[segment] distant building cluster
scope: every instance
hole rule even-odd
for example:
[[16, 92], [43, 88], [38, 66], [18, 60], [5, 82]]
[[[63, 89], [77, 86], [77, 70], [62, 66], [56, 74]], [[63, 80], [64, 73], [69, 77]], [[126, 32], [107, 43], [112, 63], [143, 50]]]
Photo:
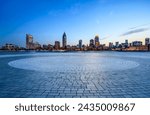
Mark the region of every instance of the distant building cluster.
[[3, 45], [0, 49], [1, 50], [16, 51], [21, 50], [25, 50], [25, 48], [21, 47], [18, 46], [14, 44], [10, 44], [6, 43], [4, 47]]
[[142, 41], [134, 41], [131, 43], [128, 42], [128, 40], [125, 40], [125, 43], [123, 43], [119, 44], [119, 42], [115, 42], [115, 46], [112, 42], [109, 42], [109, 49], [112, 50], [116, 50], [120, 51], [118, 50], [125, 51], [150, 51], [150, 38], [145, 38], [145, 45], [143, 45]]
[[90, 39], [89, 42], [89, 44], [85, 45], [84, 45], [82, 40], [80, 39], [77, 45], [75, 45], [71, 46], [67, 44], [67, 36], [65, 32], [64, 32], [62, 36], [62, 46], [60, 42], [61, 41], [56, 41], [55, 40], [54, 45], [49, 44], [45, 45], [47, 44], [42, 45], [37, 42], [34, 42], [34, 39], [32, 35], [28, 34], [26, 34], [26, 48], [24, 48], [17, 46], [13, 44], [4, 44], [6, 45], [2, 47], [1, 50], [15, 50], [13, 51], [20, 50], [35, 50], [42, 51], [40, 50], [57, 51], [63, 51], [61, 50], [68, 51], [101, 51], [106, 50], [111, 51], [150, 51], [150, 38], [145, 38], [145, 44], [143, 45], [144, 44], [140, 41], [134, 41], [131, 43], [127, 42], [129, 41], [127, 40], [126, 39], [124, 43], [119, 43], [118, 41], [114, 44], [111, 42], [109, 42], [109, 46], [107, 46], [104, 44], [100, 44], [100, 39], [98, 35], [95, 36], [94, 39]]
[[41, 47], [41, 45], [37, 42], [34, 43], [33, 40], [33, 36], [29, 34], [26, 34], [26, 49], [29, 50], [34, 50], [42, 48]]
[[67, 36], [65, 32], [64, 32], [62, 36], [62, 46], [60, 42], [61, 41], [56, 41], [55, 40], [54, 45], [52, 45], [50, 44], [41, 46], [39, 43], [34, 43], [33, 40], [33, 36], [29, 34], [26, 34], [26, 49], [29, 50], [49, 50], [56, 51], [54, 50], [60, 51], [58, 50], [73, 51], [80, 51], [95, 50], [107, 50], [110, 48], [104, 45], [106, 44], [100, 44], [99, 37], [97, 34], [93, 40], [92, 38], [89, 42], [89, 45], [84, 45], [82, 40], [79, 40], [78, 44], [76, 45], [71, 46], [67, 44]]
[[7, 44], [6, 42], [5, 46], [2, 46], [2, 49], [7, 50], [18, 50], [19, 48], [20, 47], [14, 44]]

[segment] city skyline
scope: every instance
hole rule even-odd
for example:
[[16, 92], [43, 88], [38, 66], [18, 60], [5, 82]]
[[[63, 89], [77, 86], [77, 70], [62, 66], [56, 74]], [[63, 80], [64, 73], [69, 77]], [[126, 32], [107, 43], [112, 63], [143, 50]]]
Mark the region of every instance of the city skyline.
[[64, 32], [62, 36], [62, 43], [59, 41], [54, 41], [54, 45], [50, 44], [39, 44], [39, 42], [35, 42], [34, 39], [34, 37], [30, 34], [26, 34], [26, 48], [18, 46], [19, 45], [8, 43], [6, 43], [5, 46], [2, 46], [1, 49], [2, 50], [16, 51], [21, 50], [35, 50], [40, 51], [44, 50], [51, 51], [107, 51], [105, 50], [110, 51], [150, 51], [150, 38], [145, 38], [145, 43], [144, 45], [142, 41], [136, 41], [128, 42], [127, 38], [125, 41], [126, 42], [121, 43], [117, 41], [116, 40], [115, 45], [113, 42], [109, 42], [109, 44], [107, 47], [106, 44], [100, 44], [99, 37], [97, 34], [94, 39], [90, 39], [88, 44], [87, 45], [83, 44], [82, 40], [80, 39], [77, 45], [73, 45], [67, 44], [67, 36], [65, 32]]
[[28, 1], [22, 0], [23, 1], [15, 0], [14, 1], [8, 0], [5, 1], [0, 1], [2, 5], [0, 13], [2, 18], [0, 20], [0, 47], [6, 43], [13, 43], [25, 47], [25, 34], [29, 33], [34, 36], [34, 40], [38, 41], [41, 44], [54, 44], [54, 41], [62, 41], [62, 33], [65, 32], [67, 33], [67, 44], [73, 45], [77, 45], [78, 41], [81, 39], [84, 44], [89, 44], [89, 40], [94, 38], [97, 34], [99, 37], [100, 43], [108, 45], [109, 41], [115, 43], [116, 41], [123, 42], [128, 38], [129, 42], [139, 40], [144, 42], [145, 38], [150, 37], [150, 29], [149, 31], [150, 24], [149, 19], [150, 21], [150, 16], [148, 11], [150, 11], [150, 0], [132, 0], [134, 1], [128, 0], [124, 1], [118, 0], [62, 0], [52, 0], [50, 1], [46, 0], [40, 1], [31, 0], [29, 4]]
[[4, 46], [0, 46], [0, 48], [4, 47], [8, 45], [14, 45], [18, 47], [29, 49], [34, 49], [34, 47], [49, 46], [47, 45], [56, 46], [54, 45], [59, 44], [58, 46], [58, 50], [59, 48], [63, 48], [66, 49], [67, 47], [74, 46], [72, 47], [76, 46], [80, 48], [83, 46], [94, 46], [98, 48], [100, 46], [105, 46], [110, 47], [112, 44], [112, 46], [127, 45], [127, 44], [131, 46], [130, 44], [135, 44], [132, 42], [140, 42], [142, 46], [143, 45], [147, 45], [150, 44], [150, 37], [147, 37], [142, 40], [143, 41], [137, 40], [128, 42], [130, 41], [128, 39], [124, 39], [124, 41], [123, 42], [117, 41], [111, 42], [110, 40], [109, 42], [106, 46], [106, 44], [102, 44], [100, 41], [99, 35], [95, 35], [95, 37], [94, 38], [89, 40], [89, 43], [85, 44], [82, 39], [79, 39], [77, 43], [75, 44], [71, 44], [73, 45], [68, 44], [67, 37], [66, 33], [64, 32], [62, 35], [62, 41], [56, 40], [52, 42], [54, 43], [49, 43], [41, 44], [37, 41], [35, 41], [34, 36], [30, 34], [26, 34], [25, 41], [24, 45], [25, 44], [24, 48], [23, 46], [20, 46], [16, 44], [10, 43], [6, 43], [2, 45]]

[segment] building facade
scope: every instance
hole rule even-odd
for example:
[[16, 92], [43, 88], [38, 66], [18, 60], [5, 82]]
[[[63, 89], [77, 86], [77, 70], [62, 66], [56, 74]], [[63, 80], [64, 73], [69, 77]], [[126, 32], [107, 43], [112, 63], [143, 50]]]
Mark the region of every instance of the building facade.
[[115, 47], [119, 47], [119, 42], [116, 42], [115, 45]]
[[79, 47], [81, 50], [82, 46], [82, 40], [79, 40]]
[[28, 34], [26, 34], [26, 49], [33, 49], [34, 48], [33, 37], [32, 35]]
[[125, 40], [125, 47], [128, 47], [129, 45], [128, 40]]
[[89, 45], [90, 47], [94, 47], [94, 41], [95, 40], [91, 39]]
[[100, 46], [99, 37], [97, 34], [95, 37], [95, 47], [99, 47]]
[[140, 41], [134, 41], [133, 43], [132, 41], [132, 46], [142, 46], [142, 42]]
[[2, 47], [3, 50], [19, 50], [19, 47], [17, 45], [13, 44], [7, 44], [6, 42], [5, 46]]
[[62, 48], [66, 49], [67, 47], [67, 37], [65, 31], [62, 37]]
[[147, 47], [150, 43], [150, 38], [145, 38], [145, 44]]
[[55, 41], [55, 48], [56, 50], [60, 49], [60, 42], [59, 41]]
[[111, 42], [109, 42], [109, 48], [113, 48], [113, 43]]

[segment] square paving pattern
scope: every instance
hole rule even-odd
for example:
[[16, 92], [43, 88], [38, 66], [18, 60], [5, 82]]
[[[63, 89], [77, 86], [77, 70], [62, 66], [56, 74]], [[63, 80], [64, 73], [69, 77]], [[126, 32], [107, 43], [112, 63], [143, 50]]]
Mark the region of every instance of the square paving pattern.
[[[130, 52], [132, 53], [126, 52], [91, 52], [87, 53], [83, 52], [79, 53], [42, 53], [32, 54], [16, 52], [10, 52], [6, 53], [4, 52], [0, 52], [0, 98], [150, 98], [150, 52]], [[33, 59], [38, 57], [43, 58], [47, 57], [54, 63], [49, 66], [51, 71], [45, 71], [45, 67], [42, 71], [42, 60], [40, 65], [37, 63], [37, 70], [39, 66], [41, 67], [39, 71], [36, 70], [35, 63], [33, 70], [31, 69], [24, 65], [22, 65], [28, 68], [24, 68], [26, 69], [13, 67], [7, 64], [15, 60], [27, 59], [31, 58]], [[117, 62], [113, 60], [113, 64], [108, 64], [112, 62], [107, 62], [107, 59], [105, 63], [97, 63], [97, 61], [94, 62], [93, 60], [101, 60], [101, 57], [110, 59], [123, 60], [128, 60], [125, 62], [121, 62], [117, 63]], [[125, 66], [125, 68], [121, 69], [121, 64], [127, 64], [130, 62], [134, 62], [139, 65], [134, 67], [130, 68], [130, 65]], [[101, 66], [101, 65], [107, 63], [108, 67]], [[117, 68], [120, 67], [120, 69], [116, 70], [113, 68]], [[57, 65], [53, 62], [58, 61]], [[75, 62], [78, 60], [79, 64]], [[99, 69], [102, 67], [103, 71]], [[60, 57], [64, 60], [59, 59]], [[85, 62], [86, 58], [88, 61]], [[70, 57], [72, 61], [69, 60]], [[53, 66], [55, 68], [53, 71]], [[62, 61], [62, 63], [59, 62]], [[117, 65], [120, 64], [120, 66]]]

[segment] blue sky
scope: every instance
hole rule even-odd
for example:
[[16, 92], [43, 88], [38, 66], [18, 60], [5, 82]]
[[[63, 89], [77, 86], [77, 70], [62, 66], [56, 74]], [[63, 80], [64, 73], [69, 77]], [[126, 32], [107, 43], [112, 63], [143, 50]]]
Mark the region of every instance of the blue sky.
[[0, 8], [0, 47], [6, 43], [13, 43], [21, 46], [25, 46], [25, 34], [28, 33], [33, 35], [34, 41], [38, 41], [41, 44], [54, 44], [54, 41], [59, 40], [61, 43], [62, 39], [62, 35], [65, 30], [68, 40], [68, 44], [73, 45], [78, 44], [78, 40], [82, 39], [84, 44], [88, 44], [90, 39], [94, 38], [95, 35], [99, 35], [101, 43], [105, 43], [118, 41], [123, 42], [127, 39], [131, 42], [131, 41], [136, 40], [140, 40], [144, 41], [145, 37], [150, 37], [150, 0], [0, 0], [1, 7]]

